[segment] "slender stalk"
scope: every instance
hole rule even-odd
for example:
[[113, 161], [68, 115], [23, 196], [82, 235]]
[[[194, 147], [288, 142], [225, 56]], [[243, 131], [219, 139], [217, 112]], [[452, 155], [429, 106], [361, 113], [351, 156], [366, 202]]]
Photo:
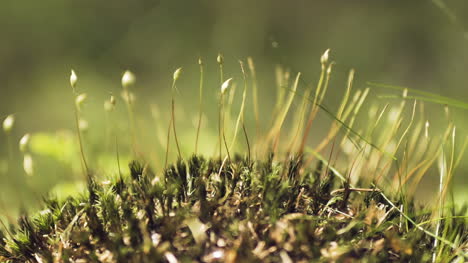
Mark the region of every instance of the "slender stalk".
[[219, 72], [220, 82], [221, 86], [224, 81], [224, 74], [223, 69], [224, 61], [224, 57], [220, 54], [218, 54], [217, 59], [217, 61], [219, 65]]
[[9, 132], [6, 137], [8, 148], [8, 155], [9, 165], [12, 165], [13, 163], [14, 158], [13, 143], [12, 135]]
[[224, 120], [225, 116], [224, 101], [224, 95], [230, 86], [232, 79], [233, 78], [230, 78], [222, 83], [221, 85], [221, 89], [219, 103], [219, 116], [218, 120], [219, 138], [219, 154], [220, 160], [222, 157], [222, 141], [224, 137], [224, 142], [226, 149], [229, 155], [229, 148], [227, 145], [226, 139], [224, 133]]
[[[437, 217], [439, 218], [443, 217], [443, 205], [444, 201], [443, 194], [443, 190], [444, 180], [446, 176], [447, 170], [447, 165], [444, 151], [442, 149], [439, 159], [439, 166], [440, 170], [439, 172], [440, 176], [439, 185], [439, 208], [437, 211]], [[434, 251], [433, 253], [432, 262], [436, 262], [437, 248], [438, 244], [438, 240], [436, 237], [434, 240], [433, 247]], [[439, 236], [440, 226], [441, 221], [438, 221], [436, 225], [435, 234], [437, 236]]]
[[224, 131], [223, 132], [223, 136], [224, 144], [226, 149], [227, 157], [228, 155], [228, 159], [231, 163], [231, 158], [228, 145], [227, 146], [227, 142]]
[[268, 145], [272, 140], [274, 143], [273, 149], [275, 149], [278, 141], [279, 141], [280, 134], [282, 126], [285, 120], [295, 96], [301, 74], [300, 72], [299, 72], [296, 77], [292, 90], [283, 107], [283, 109], [275, 120], [273, 127], [271, 129], [270, 133], [268, 134], [267, 141]]
[[330, 152], [330, 153], [325, 172], [325, 176], [328, 176], [329, 169], [333, 154], [335, 147], [336, 138], [335, 140], [334, 138], [332, 145]]
[[[224, 93], [222, 89], [220, 96], [219, 108], [218, 125], [218, 130], [219, 142], [218, 140], [219, 146], [219, 157], [221, 160], [222, 156], [222, 135], [223, 137], [222, 130], [222, 115], [223, 109]], [[219, 67], [219, 71], [220, 85], [223, 86], [224, 80], [223, 67], [224, 61], [224, 57], [220, 54], [218, 54], [217, 59], [217, 60]]]
[[[13, 156], [13, 143], [11, 133], [14, 126], [15, 120], [15, 118], [13, 114], [12, 115], [8, 115], [4, 120], [2, 124], [2, 127], [4, 132], [6, 136], [7, 144], [8, 166], [12, 165], [14, 157]], [[10, 169], [10, 167], [7, 168]]]
[[175, 99], [176, 83], [178, 79], [180, 76], [182, 70], [183, 69], [179, 68], [174, 72], [173, 77], [173, 79], [171, 91], [172, 95], [171, 100], [171, 119], [172, 127], [174, 134], [174, 136], [178, 153], [179, 158], [182, 158], [181, 152], [177, 135], [175, 121], [176, 123], [175, 116]]
[[128, 115], [129, 115], [129, 123], [131, 135], [131, 141], [130, 143], [134, 154], [136, 157], [136, 142], [135, 121], [132, 104], [133, 96], [129, 89], [130, 86], [134, 85], [135, 81], [135, 77], [133, 73], [127, 70], [123, 75], [121, 80], [123, 89], [124, 89], [124, 99], [126, 103]]
[[243, 95], [242, 100], [241, 107], [236, 123], [234, 131], [234, 136], [229, 149], [232, 150], [233, 148], [237, 137], [239, 126], [241, 122], [244, 123], [244, 111], [246, 98], [247, 92], [247, 83], [246, 76], [243, 63], [242, 61], [239, 61], [240, 65], [243, 75], [244, 84]]
[[255, 120], [256, 134], [257, 141], [260, 137], [260, 126], [259, 115], [258, 98], [257, 83], [255, 65], [254, 67], [253, 59], [250, 57], [247, 59], [252, 80], [252, 85], [253, 103]]
[[250, 164], [251, 158], [251, 151], [250, 144], [248, 136], [244, 122], [242, 122], [243, 133], [244, 133], [245, 138], [247, 146], [248, 152], [248, 161]]
[[106, 149], [111, 150], [111, 145], [112, 131], [116, 129], [115, 128], [112, 121], [112, 113], [115, 107], [116, 102], [114, 97], [111, 93], [110, 99], [105, 101], [104, 104], [104, 108], [106, 116]]
[[175, 100], [176, 82], [177, 80], [180, 76], [182, 68], [179, 68], [174, 72], [173, 77], [173, 81], [171, 89], [171, 115], [167, 133], [167, 142], [166, 147], [165, 162], [164, 166], [165, 170], [167, 168], [169, 153], [171, 128], [173, 130], [177, 149], [179, 158], [183, 158], [182, 157], [177, 136], [175, 124]]
[[[418, 173], [415, 175], [415, 179], [412, 180], [412, 188], [410, 189], [410, 193], [414, 193], [420, 181], [427, 171], [437, 159], [440, 155], [443, 150], [443, 147], [442, 142], [445, 142], [449, 136], [451, 131], [453, 127], [451, 123], [448, 128], [445, 130], [444, 134], [439, 141], [431, 140], [433, 139], [428, 140], [428, 147], [426, 156], [424, 162], [423, 160], [424, 166], [420, 168]], [[434, 150], [430, 152], [429, 147], [433, 145]]]
[[106, 151], [111, 149], [110, 143], [111, 141], [111, 127], [110, 114], [107, 110], [105, 113], [105, 119], [106, 125], [105, 123], [106, 134], [106, 138], [105, 147]]
[[80, 130], [79, 119], [79, 104], [84, 100], [85, 96], [79, 97], [81, 96], [77, 94], [76, 89], [76, 85], [78, 80], [77, 76], [73, 70], [71, 70], [70, 81], [70, 86], [71, 86], [74, 97], [74, 114], [76, 130], [78, 139], [80, 152], [82, 161], [82, 166], [85, 177], [89, 177], [90, 175], [88, 165], [86, 160], [85, 153]]
[[303, 128], [304, 120], [306, 116], [307, 112], [308, 104], [308, 98], [310, 94], [311, 90], [309, 89], [304, 92], [303, 98], [300, 109], [296, 114], [294, 121], [294, 123], [298, 123], [296, 125], [291, 128], [290, 134], [295, 134], [291, 138], [290, 142], [288, 144], [287, 153], [289, 154], [293, 152], [295, 147], [296, 141]]
[[203, 90], [204, 72], [203, 63], [201, 59], [202, 58], [199, 59], [200, 73], [199, 93], [199, 115], [197, 128], [195, 145], [195, 149], [194, 151], [197, 155], [199, 137], [201, 124], [202, 120], [202, 106]]
[[177, 135], [175, 123], [175, 101], [173, 97], [172, 100], [172, 105], [171, 109], [172, 115], [172, 126], [174, 134], [174, 136], [178, 153], [179, 158], [182, 158], [181, 152]]
[[89, 175], [89, 170], [85, 155], [84, 147], [83, 145], [81, 133], [79, 125], [79, 114], [78, 112], [79, 110], [75, 104], [74, 111], [74, 113], [76, 129], [79, 144], [80, 152], [82, 160], [83, 167], [85, 175]]
[[[352, 87], [354, 76], [354, 69], [352, 69], [349, 73], [348, 78], [348, 82], [346, 91], [344, 96], [340, 104], [340, 106], [337, 115], [337, 119], [344, 121], [347, 119], [348, 114], [345, 114], [350, 112], [350, 110], [349, 110], [345, 112], [346, 107], [350, 94]], [[334, 121], [328, 133], [326, 138], [316, 147], [316, 151], [319, 152], [325, 148], [329, 143], [336, 135], [342, 126], [336, 121]], [[347, 108], [349, 109], [353, 106], [352, 104]]]
[[[290, 71], [285, 71], [281, 65], [277, 65], [275, 69], [276, 89], [276, 100], [273, 112], [273, 117], [281, 111], [281, 107], [283, 103], [284, 98], [287, 91], [287, 87], [289, 86], [290, 75]], [[272, 119], [273, 123], [274, 119]]]
[[347, 129], [342, 141], [341, 140], [341, 144], [342, 146], [347, 138], [348, 140], [352, 127], [353, 129], [354, 123], [363, 103], [367, 97], [367, 96], [369, 92], [369, 88], [366, 88], [360, 95], [359, 99], [355, 105], [348, 127], [351, 129]]
[[223, 128], [222, 126], [223, 122], [223, 111], [224, 105], [223, 100], [224, 102], [224, 95], [222, 91], [220, 95], [219, 108], [218, 124], [219, 146], [219, 158], [222, 159], [222, 146]]
[[[324, 94], [321, 90], [324, 84], [324, 82], [328, 82], [329, 74], [330, 70], [327, 70], [327, 66], [326, 65], [328, 62], [328, 50], [327, 50], [322, 57], [321, 62], [321, 72], [318, 84], [317, 85], [316, 91], [312, 105], [312, 107], [307, 120], [307, 123], [303, 136], [299, 150], [299, 154], [302, 154], [304, 150], [307, 140], [313, 121], [314, 120], [318, 110], [318, 108], [317, 104], [321, 103], [320, 97], [322, 97], [321, 94], [325, 95]], [[328, 69], [331, 69], [330, 65]]]
[[132, 149], [135, 155], [136, 155], [135, 142], [136, 141], [134, 123], [135, 123], [134, 118], [133, 110], [131, 101], [132, 99], [131, 93], [129, 92], [127, 88], [125, 88], [125, 90], [127, 101], [126, 106], [127, 104], [127, 109], [129, 117], [129, 123], [131, 135], [131, 143]]
[[116, 134], [115, 138], [115, 142], [116, 156], [117, 163], [119, 175], [121, 180], [123, 179], [121, 171], [120, 160], [119, 148], [118, 143], [118, 139]]
[[229, 126], [233, 123], [232, 122], [231, 118], [232, 106], [234, 101], [236, 89], [237, 88], [236, 84], [233, 84], [229, 91], [226, 95], [225, 97], [224, 114], [224, 130], [232, 131], [231, 130], [234, 128]]
[[454, 172], [454, 164], [456, 163], [455, 158], [455, 149], [456, 139], [455, 141], [456, 128], [454, 125], [452, 130], [451, 137], [451, 145], [450, 160], [449, 164], [447, 168], [447, 176], [445, 185], [442, 193], [443, 199], [445, 199], [447, 192], [451, 186], [451, 184]]
[[170, 138], [172, 123], [172, 116], [171, 114], [170, 122], [168, 127], [167, 138], [166, 150], [165, 159], [165, 163], [164, 167], [167, 168], [168, 160], [169, 151], [170, 143]]
[[[393, 154], [394, 156], [397, 152], [404, 138], [405, 138], [409, 131], [413, 123], [416, 109], [416, 103], [417, 101], [415, 100], [413, 105], [413, 109], [410, 121], [407, 127], [401, 136], [396, 146], [394, 152], [393, 150]], [[394, 180], [398, 179], [400, 183], [401, 181], [401, 174], [402, 173], [398, 172], [395, 175]]]
[[464, 142], [461, 147], [461, 151], [460, 149], [457, 160], [455, 161], [454, 168], [453, 167], [454, 171], [458, 166], [461, 161], [465, 151], [468, 145], [468, 134], [465, 138]]

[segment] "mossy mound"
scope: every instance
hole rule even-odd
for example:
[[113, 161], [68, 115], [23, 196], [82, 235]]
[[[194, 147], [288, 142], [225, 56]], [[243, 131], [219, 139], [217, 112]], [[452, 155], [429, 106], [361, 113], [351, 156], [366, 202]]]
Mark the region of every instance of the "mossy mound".
[[[400, 197], [390, 203], [378, 188], [370, 189], [351, 188], [348, 183], [337, 178], [321, 161], [314, 170], [303, 167], [301, 158], [294, 158], [282, 163], [274, 163], [272, 154], [265, 161], [253, 162], [238, 156], [231, 160], [206, 160], [202, 157], [193, 156], [187, 161], [180, 161], [166, 169], [162, 176], [154, 175], [149, 168], [135, 161], [130, 164], [130, 176], [122, 175], [112, 180], [98, 183], [95, 176], [89, 176], [87, 193], [78, 198], [70, 198], [62, 202], [52, 198], [45, 199], [46, 209], [33, 216], [22, 216], [17, 227], [1, 233], [0, 246], [0, 260], [10, 262], [307, 262], [313, 261], [416, 262], [431, 261], [434, 239], [406, 219], [397, 208], [402, 202]], [[467, 228], [465, 219], [452, 218], [446, 221], [447, 232], [466, 238]], [[410, 201], [406, 200], [408, 214], [416, 224], [430, 219], [430, 212], [419, 210]], [[447, 247], [447, 253], [456, 253]], [[460, 245], [468, 240], [458, 240]]]

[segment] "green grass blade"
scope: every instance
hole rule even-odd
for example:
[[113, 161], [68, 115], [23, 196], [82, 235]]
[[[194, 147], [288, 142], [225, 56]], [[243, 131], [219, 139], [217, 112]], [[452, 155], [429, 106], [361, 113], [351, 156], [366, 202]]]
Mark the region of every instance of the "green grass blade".
[[457, 103], [439, 99], [419, 96], [406, 96], [406, 97], [395, 95], [379, 95], [378, 98], [383, 99], [409, 99], [414, 100], [412, 99], [423, 101], [430, 102], [442, 105], [446, 105], [466, 110], [468, 110], [468, 103], [458, 102]]
[[[468, 103], [434, 93], [405, 87], [378, 83], [372, 82], [367, 82], [366, 84], [371, 87], [374, 87], [388, 89], [403, 91], [403, 90], [407, 90], [415, 94], [421, 95], [423, 96], [408, 96], [404, 99], [417, 99], [425, 101], [432, 102], [440, 104], [446, 104], [450, 106], [459, 107], [459, 108], [468, 109]], [[393, 98], [404, 98], [401, 96], [396, 96]]]

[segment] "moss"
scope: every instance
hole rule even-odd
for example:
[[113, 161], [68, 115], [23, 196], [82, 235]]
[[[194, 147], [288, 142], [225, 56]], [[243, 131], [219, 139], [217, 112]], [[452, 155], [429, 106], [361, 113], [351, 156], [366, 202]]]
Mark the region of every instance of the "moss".
[[[370, 262], [407, 261], [424, 261], [431, 257], [431, 248], [433, 240], [414, 227], [402, 227], [400, 215], [380, 199], [377, 191], [364, 194], [344, 190], [339, 196], [331, 193], [343, 184], [330, 172], [324, 175], [322, 163], [315, 170], [299, 169], [301, 158], [291, 159], [284, 167], [271, 161], [250, 163], [240, 156], [220, 170], [220, 160], [206, 159], [200, 156], [193, 156], [186, 162], [180, 161], [164, 170], [164, 180], [153, 180], [159, 176], [145, 171], [144, 166], [138, 161], [131, 162], [128, 176], [114, 180], [112, 184], [98, 184], [91, 175], [88, 185], [88, 193], [80, 198], [70, 198], [62, 204], [52, 198], [45, 200], [45, 211], [31, 217], [23, 215], [12, 236], [1, 232], [0, 257], [3, 261], [50, 262], [54, 261], [121, 262], [153, 262], [174, 257], [182, 261], [224, 262], [249, 261], [278, 262], [287, 257], [294, 261], [335, 261], [358, 260]], [[466, 221], [454, 220], [451, 226], [466, 237]], [[427, 215], [414, 208], [411, 218], [418, 223], [427, 219]], [[188, 222], [199, 222], [190, 227]]]
[[[218, 131], [218, 151], [211, 156], [190, 155], [180, 150], [176, 132], [175, 99], [176, 81], [180, 76], [180, 69], [173, 76], [171, 112], [164, 157], [156, 155], [151, 160], [165, 165], [153, 171], [148, 162], [135, 160], [129, 163], [127, 172], [122, 172], [117, 134], [114, 130], [118, 176], [100, 183], [109, 167], [99, 167], [102, 174], [93, 174], [88, 164], [79, 127], [79, 107], [75, 112], [83, 173], [88, 185], [82, 194], [64, 200], [52, 197], [44, 199], [44, 210], [32, 215], [22, 214], [16, 224], [4, 225], [0, 233], [0, 261], [13, 262], [227, 262], [394, 262], [461, 261], [467, 259], [468, 229], [464, 209], [452, 208], [446, 198], [455, 169], [468, 143], [468, 138], [459, 151], [455, 151], [455, 128], [451, 122], [437, 141], [429, 139], [427, 122], [424, 116], [416, 117], [416, 101], [409, 123], [403, 123], [403, 111], [409, 90], [404, 90], [400, 105], [389, 113], [393, 121], [380, 123], [387, 109], [387, 104], [378, 115], [376, 109], [370, 116], [367, 126], [354, 128], [354, 122], [369, 92], [369, 88], [351, 93], [354, 70], [350, 71], [347, 90], [336, 114], [323, 105], [333, 63], [328, 61], [328, 49], [321, 59], [321, 74], [315, 90], [308, 88], [304, 93], [301, 110], [289, 111], [299, 86], [301, 74], [297, 74], [294, 84], [289, 84], [290, 72], [278, 70], [278, 99], [267, 131], [259, 124], [256, 74], [252, 60], [248, 59], [250, 72], [248, 76], [240, 62], [244, 80], [242, 105], [237, 118], [224, 118], [231, 110], [234, 91], [225, 106], [222, 95], [228, 86], [221, 85]], [[414, 188], [439, 156], [444, 156], [447, 147], [451, 150], [450, 158], [440, 158], [440, 179], [437, 205], [417, 206], [414, 200]], [[127, 70], [122, 80], [129, 117], [129, 149], [142, 158], [139, 147], [143, 142], [136, 135], [137, 128], [133, 94], [129, 89], [136, 80]], [[331, 117], [332, 124], [326, 136], [316, 148], [310, 148], [308, 137], [319, 110]], [[251, 80], [256, 132], [255, 140], [251, 141], [244, 121], [244, 107], [247, 85]], [[195, 147], [196, 154], [202, 113], [203, 67], [201, 69], [199, 117]], [[171, 132], [177, 145], [177, 161], [170, 162]], [[223, 60], [221, 54], [218, 59], [221, 84], [223, 81]], [[241, 126], [245, 144], [235, 140]], [[291, 126], [283, 125], [288, 114], [294, 115]], [[328, 160], [321, 156], [321, 151], [331, 147]], [[424, 140], [411, 139], [422, 137], [423, 122], [426, 122]], [[339, 169], [347, 171], [345, 176], [341, 174], [335, 164], [340, 162]], [[391, 151], [387, 152], [391, 142], [398, 142]], [[411, 129], [414, 120], [419, 128]], [[108, 114], [114, 107], [106, 107]], [[238, 120], [225, 126], [231, 119]], [[76, 78], [71, 84], [75, 90]], [[236, 127], [229, 131], [225, 127]]]

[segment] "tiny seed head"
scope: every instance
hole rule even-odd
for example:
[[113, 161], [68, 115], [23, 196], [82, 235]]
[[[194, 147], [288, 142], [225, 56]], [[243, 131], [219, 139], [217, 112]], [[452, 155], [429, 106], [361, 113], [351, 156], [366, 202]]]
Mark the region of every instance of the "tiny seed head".
[[173, 80], [176, 81], [179, 79], [182, 72], [182, 68], [178, 68], [178, 70], [177, 68], [173, 74]]
[[223, 83], [221, 86], [221, 92], [223, 95], [230, 86], [230, 84], [233, 78], [230, 78], [228, 79], [224, 82]]
[[19, 148], [21, 152], [26, 152], [27, 148], [29, 144], [30, 138], [30, 134], [26, 134], [20, 139], [19, 144]]
[[426, 140], [429, 136], [429, 130], [428, 130], [430, 125], [428, 120], [427, 122], [426, 120], [425, 127], [425, 134]]
[[70, 78], [70, 84], [73, 89], [75, 89], [77, 81], [78, 81], [78, 78], [74, 70], [72, 68]]
[[323, 54], [321, 57], [321, 64], [323, 65], [327, 63], [328, 63], [329, 57], [329, 55], [330, 49], [327, 49]]
[[10, 115], [6, 117], [3, 122], [3, 129], [5, 133], [9, 133], [12, 129], [15, 121], [14, 115]]
[[220, 52], [217, 57], [217, 60], [218, 64], [223, 64], [224, 62], [224, 58], [222, 54], [221, 56]]
[[121, 80], [122, 86], [123, 88], [127, 88], [134, 84], [136, 80], [135, 76], [131, 71], [127, 70], [128, 71], [125, 71], [123, 75]]

